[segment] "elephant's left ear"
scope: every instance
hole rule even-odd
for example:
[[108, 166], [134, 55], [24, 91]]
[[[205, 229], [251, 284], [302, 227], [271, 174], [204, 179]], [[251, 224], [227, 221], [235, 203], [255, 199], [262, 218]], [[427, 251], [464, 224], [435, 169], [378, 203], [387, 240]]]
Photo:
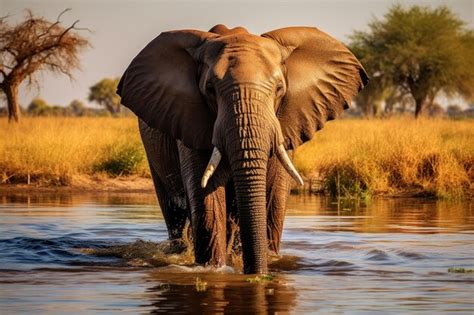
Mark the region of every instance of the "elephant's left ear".
[[345, 109], [349, 107], [352, 99], [368, 82], [367, 74], [358, 60], [343, 44], [325, 33], [315, 28], [303, 27], [290, 27], [268, 32], [261, 36], [273, 39], [281, 46], [287, 72], [287, 92], [277, 113], [281, 124], [286, 148], [293, 149], [312, 138], [315, 132], [323, 127], [325, 121], [334, 119]]

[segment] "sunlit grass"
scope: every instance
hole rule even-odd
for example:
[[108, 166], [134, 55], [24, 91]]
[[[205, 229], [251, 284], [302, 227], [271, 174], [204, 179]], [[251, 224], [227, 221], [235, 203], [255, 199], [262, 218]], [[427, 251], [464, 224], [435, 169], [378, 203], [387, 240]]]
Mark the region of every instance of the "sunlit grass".
[[82, 174], [105, 173], [112, 175], [123, 175], [134, 174], [146, 176], [148, 172], [147, 164], [138, 131], [137, 120], [133, 118], [63, 118], [45, 118], [23, 118], [19, 124], [8, 124], [3, 118], [0, 122], [0, 178], [1, 182], [25, 182], [29, 174], [30, 181], [52, 184], [68, 184], [72, 176]]
[[295, 158], [295, 166], [308, 177], [314, 176], [321, 179], [325, 189], [335, 195], [356, 195], [394, 193], [406, 191], [418, 191], [423, 194], [445, 198], [459, 198], [465, 196], [470, 187], [474, 170], [474, 122], [470, 120], [463, 121], [396, 118], [385, 120], [339, 120], [327, 123], [325, 128], [316, 134], [313, 140], [298, 149]]
[[[408, 191], [417, 191], [422, 194], [444, 198], [461, 198], [469, 192], [474, 172], [474, 121], [432, 120], [415, 120], [411, 118], [396, 118], [385, 120], [338, 120], [327, 123], [325, 128], [316, 134], [313, 140], [298, 149], [295, 158], [295, 165], [307, 178], [315, 177], [323, 181], [323, 188], [334, 195], [351, 196], [361, 196], [381, 194], [393, 194]], [[131, 175], [149, 177], [149, 171], [135, 118], [65, 118], [61, 117], [39, 118], [25, 118], [18, 124], [8, 124], [4, 118], [0, 122], [0, 183], [26, 183], [29, 177], [31, 182], [49, 185], [69, 185], [75, 175], [98, 176], [112, 176]]]

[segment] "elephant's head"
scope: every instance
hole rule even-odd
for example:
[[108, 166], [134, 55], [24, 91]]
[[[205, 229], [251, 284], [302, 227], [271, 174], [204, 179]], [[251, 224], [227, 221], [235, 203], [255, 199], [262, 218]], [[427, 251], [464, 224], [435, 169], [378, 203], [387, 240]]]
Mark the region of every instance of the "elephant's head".
[[205, 187], [222, 156], [227, 159], [231, 168], [239, 209], [245, 273], [266, 272], [267, 264], [266, 212], [265, 205], [267, 160], [272, 154], [276, 154], [289, 173], [296, 181], [301, 182], [301, 178], [296, 171], [286, 153], [312, 138], [315, 131], [321, 129], [325, 121], [334, 119], [338, 114], [349, 106], [351, 99], [367, 82], [367, 76], [362, 66], [349, 50], [336, 40], [315, 28], [303, 27], [293, 27], [276, 30], [259, 36], [250, 34], [243, 28], [230, 30], [220, 24], [207, 32], [192, 30], [174, 31], [162, 33], [144, 48], [132, 62], [122, 77], [118, 89], [123, 104], [128, 107], [150, 126], [158, 129], [181, 141], [190, 148], [214, 150], [202, 182]]

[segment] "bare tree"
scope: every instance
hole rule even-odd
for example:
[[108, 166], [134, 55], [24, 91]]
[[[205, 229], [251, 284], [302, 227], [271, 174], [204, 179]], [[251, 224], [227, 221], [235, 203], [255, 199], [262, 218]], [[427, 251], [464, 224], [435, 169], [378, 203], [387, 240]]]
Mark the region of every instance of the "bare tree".
[[70, 9], [67, 9], [60, 13], [55, 22], [50, 22], [42, 17], [34, 16], [31, 11], [27, 11], [24, 21], [16, 25], [7, 24], [8, 15], [0, 18], [0, 90], [6, 95], [9, 121], [18, 121], [20, 114], [18, 99], [18, 88], [23, 81], [27, 80], [29, 85], [36, 83], [34, 74], [42, 70], [46, 70], [65, 75], [72, 79], [72, 71], [80, 66], [78, 56], [80, 51], [89, 45], [88, 40], [77, 34], [76, 30], [86, 30], [76, 27], [78, 20], [68, 27], [64, 27], [60, 20], [62, 15]]

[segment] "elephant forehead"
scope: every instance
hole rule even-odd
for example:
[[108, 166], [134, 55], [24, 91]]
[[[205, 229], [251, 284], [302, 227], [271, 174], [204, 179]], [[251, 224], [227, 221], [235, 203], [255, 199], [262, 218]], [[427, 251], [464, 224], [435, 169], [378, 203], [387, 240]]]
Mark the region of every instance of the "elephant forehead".
[[275, 41], [256, 35], [245, 33], [239, 33], [230, 35], [222, 36], [209, 40], [204, 48], [206, 59], [214, 59], [214, 61], [224, 54], [228, 57], [232, 56], [241, 57], [245, 54], [263, 55], [267, 58], [280, 62], [282, 57], [279, 45]]
[[251, 34], [235, 34], [233, 35], [226, 36], [218, 38], [224, 45], [224, 50], [243, 50], [252, 51], [263, 52], [269, 55], [268, 57], [276, 58], [281, 57], [281, 54], [278, 45], [273, 41], [263, 37]]
[[254, 75], [259, 72], [266, 77], [275, 73], [275, 69], [281, 65], [282, 57], [278, 46], [273, 42], [259, 36], [243, 34], [228, 36], [218, 39], [220, 44], [219, 51], [208, 64], [213, 64], [214, 72], [217, 78], [223, 78], [227, 73], [231, 72], [237, 75]]

